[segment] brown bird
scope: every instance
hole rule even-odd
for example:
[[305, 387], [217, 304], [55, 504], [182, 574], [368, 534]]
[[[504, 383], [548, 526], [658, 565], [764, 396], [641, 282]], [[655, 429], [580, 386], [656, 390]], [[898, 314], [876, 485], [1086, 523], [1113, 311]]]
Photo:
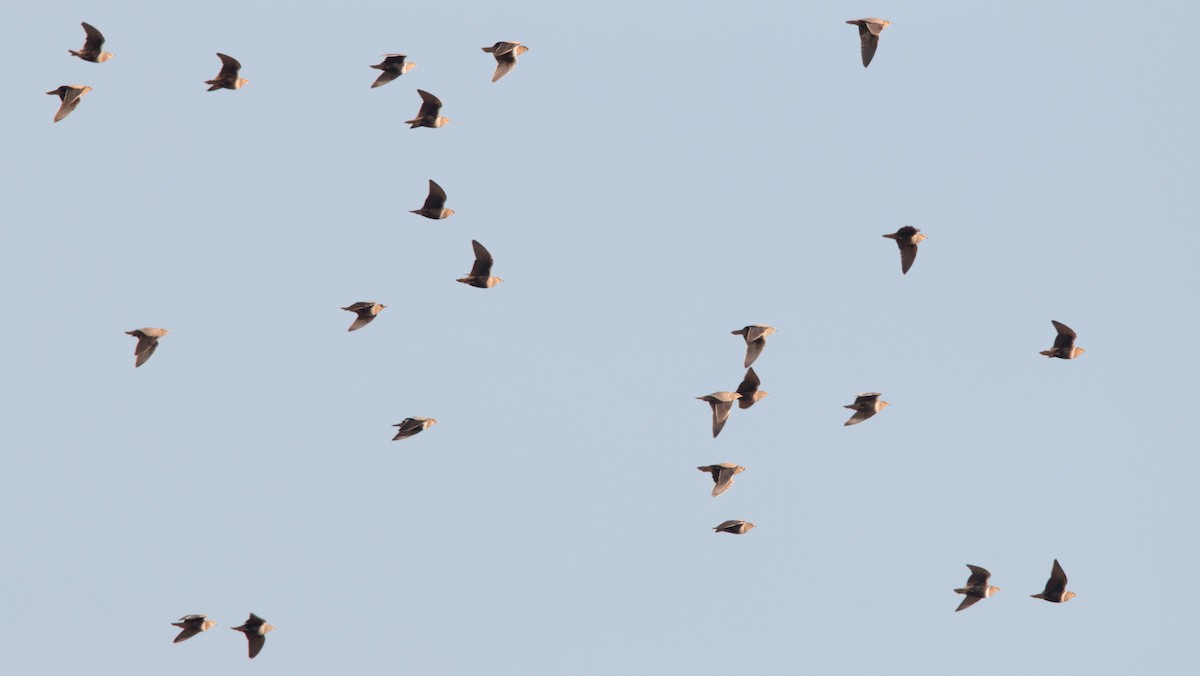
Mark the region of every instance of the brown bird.
[[724, 426], [729, 416], [734, 401], [739, 399], [742, 395], [735, 392], [730, 392], [722, 391], [695, 398], [710, 403], [712, 410], [712, 433], [714, 438], [716, 438]]
[[486, 248], [477, 241], [471, 240], [475, 255], [475, 261], [469, 275], [456, 281], [478, 288], [491, 288], [504, 281], [500, 278], [491, 276], [493, 258]]
[[985, 569], [971, 564], [965, 564], [972, 572], [964, 588], [954, 589], [956, 593], [965, 595], [965, 597], [957, 608], [956, 612], [966, 609], [983, 598], [987, 598], [1000, 591], [1000, 587], [987, 585], [991, 574]]
[[492, 79], [493, 84], [506, 75], [515, 67], [518, 56], [530, 49], [519, 42], [512, 42], [500, 41], [489, 47], [482, 47], [483, 52], [492, 54], [497, 62], [497, 66]]
[[374, 82], [370, 88], [376, 88], [386, 84], [400, 77], [414, 68], [417, 64], [406, 61], [406, 55], [400, 54], [384, 54], [384, 60], [379, 64], [369, 67], [383, 71]]
[[860, 36], [862, 61], [865, 69], [869, 65], [876, 51], [881, 31], [893, 22], [877, 18], [866, 18], [857, 20], [849, 20], [845, 23], [857, 26]]
[[723, 532], [735, 534], [744, 534], [756, 526], [753, 523], [741, 520], [727, 520], [717, 526], [713, 527], [715, 532]]
[[356, 319], [349, 328], [348, 331], [354, 331], [372, 322], [375, 318], [386, 306], [372, 301], [366, 302], [357, 302], [349, 306], [341, 308], [346, 311], [354, 312], [358, 315]]
[[151, 357], [158, 347], [158, 340], [170, 332], [165, 329], [148, 327], [125, 332], [128, 335], [134, 336], [138, 338], [138, 342], [135, 348], [135, 368], [141, 366]]
[[215, 626], [216, 621], [208, 620], [206, 614], [191, 614], [183, 617], [177, 622], [172, 623], [173, 626], [183, 629], [176, 637], [173, 642], [178, 643], [186, 640], [197, 634], [207, 630]]
[[907, 225], [902, 227], [895, 233], [882, 235], [883, 237], [895, 240], [899, 248], [902, 265], [902, 274], [906, 274], [914, 263], [917, 254], [918, 244], [926, 239], [926, 235], [920, 233], [919, 229]]
[[437, 423], [437, 419], [420, 417], [412, 417], [404, 419], [401, 423], [392, 426], [399, 428], [393, 440], [401, 440], [414, 436]]
[[224, 54], [216, 53], [222, 63], [222, 67], [215, 79], [205, 82], [210, 86], [207, 91], [214, 91], [220, 89], [239, 89], [249, 83], [248, 79], [238, 77], [241, 66], [240, 61]]
[[276, 628], [273, 625], [269, 624], [262, 618], [250, 612], [248, 620], [242, 625], [231, 629], [243, 632], [248, 640], [249, 656], [252, 659], [259, 654], [265, 643], [265, 635]]
[[1052, 323], [1057, 332], [1053, 347], [1048, 350], [1041, 351], [1040, 354], [1052, 358], [1069, 359], [1073, 359], [1084, 353], [1084, 349], [1074, 345], [1077, 336], [1075, 331], [1060, 322], [1052, 320]]
[[1056, 558], [1053, 563], [1051, 575], [1046, 584], [1043, 592], [1039, 594], [1031, 595], [1031, 597], [1045, 600], [1054, 603], [1064, 603], [1075, 597], [1077, 593], [1070, 591], [1066, 591], [1068, 580], [1066, 575]]
[[858, 394], [854, 403], [850, 405], [844, 405], [844, 407], [855, 411], [851, 418], [844, 423], [844, 427], [857, 424], [873, 416], [889, 405], [888, 402], [879, 400], [880, 393], [872, 392]]
[[68, 50], [71, 55], [78, 57], [86, 61], [96, 63], [102, 63], [114, 57], [114, 54], [102, 51], [102, 47], [105, 41], [103, 34], [93, 26], [85, 22], [80, 22], [86, 34], [84, 46], [78, 51], [72, 50]]
[[755, 403], [761, 399], [766, 397], [770, 393], [758, 389], [761, 383], [753, 368], [748, 368], [745, 377], [736, 390], [740, 397], [738, 400], [739, 408], [744, 409], [748, 409]]
[[776, 332], [775, 328], [764, 325], [750, 325], [738, 330], [732, 331], [732, 335], [742, 335], [747, 345], [747, 350], [743, 367], [748, 368], [754, 363], [765, 347], [766, 337]]
[[46, 93], [49, 95], [56, 95], [60, 98], [61, 102], [60, 106], [53, 120], [55, 123], [63, 119], [76, 109], [83, 95], [93, 90], [90, 86], [82, 85], [64, 85]]
[[406, 121], [410, 125], [410, 129], [421, 127], [439, 128], [451, 122], [451, 118], [439, 116], [439, 112], [443, 103], [435, 96], [423, 90], [417, 90], [423, 102], [416, 118]]
[[736, 465], [736, 463], [727, 462], [714, 465], [697, 467], [699, 471], [706, 472], [711, 474], [715, 485], [711, 492], [712, 497], [716, 497], [724, 493], [731, 487], [734, 482], [734, 476], [739, 473], [746, 471], [744, 467]]
[[429, 188], [427, 197], [422, 208], [409, 212], [420, 215], [430, 219], [444, 219], [455, 213], [455, 211], [444, 207], [447, 199], [445, 191], [434, 181], [430, 178], [429, 183]]

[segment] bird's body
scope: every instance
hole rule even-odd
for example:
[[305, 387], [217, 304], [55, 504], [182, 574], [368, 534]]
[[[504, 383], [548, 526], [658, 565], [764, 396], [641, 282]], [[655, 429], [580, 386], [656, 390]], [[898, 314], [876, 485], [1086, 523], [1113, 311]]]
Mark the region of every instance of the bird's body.
[[349, 328], [348, 331], [354, 331], [372, 322], [375, 318], [386, 306], [382, 304], [371, 301], [365, 302], [357, 302], [349, 306], [341, 308], [346, 311], [354, 312], [358, 315], [356, 319]]
[[1045, 600], [1054, 603], [1065, 603], [1076, 596], [1075, 592], [1066, 590], [1068, 578], [1056, 558], [1053, 563], [1051, 575], [1046, 584], [1042, 593], [1031, 595], [1031, 597]]
[[249, 80], [239, 77], [241, 66], [239, 61], [225, 54], [217, 53], [218, 58], [222, 61], [222, 67], [217, 76], [212, 80], [206, 81], [206, 84], [210, 85], [207, 91], [214, 91], [220, 89], [228, 89], [237, 90], [248, 84]]
[[439, 128], [451, 122], [451, 118], [440, 116], [440, 111], [442, 104], [439, 98], [423, 90], [418, 89], [417, 91], [423, 101], [416, 118], [404, 122], [410, 125], [410, 129], [421, 127]]
[[844, 405], [844, 407], [855, 411], [851, 418], [844, 423], [844, 427], [857, 424], [873, 416], [889, 405], [888, 402], [880, 400], [880, 393], [872, 392], [867, 392], [858, 394], [854, 403], [850, 405]]
[[416, 63], [406, 62], [406, 55], [400, 54], [384, 54], [384, 60], [380, 63], [369, 67], [383, 71], [374, 82], [370, 88], [376, 88], [384, 85], [400, 77], [411, 70], [416, 67]]
[[199, 633], [206, 631], [216, 625], [215, 621], [208, 620], [206, 615], [202, 614], [193, 614], [184, 616], [177, 622], [172, 623], [172, 625], [181, 629], [181, 631], [172, 642], [179, 643], [186, 640]]
[[135, 348], [135, 368], [144, 364], [153, 354], [157, 348], [159, 339], [169, 333], [167, 329], [147, 327], [125, 332], [127, 334], [138, 338], [138, 342]]
[[902, 274], [906, 274], [912, 266], [915, 260], [919, 243], [927, 239], [926, 235], [920, 233], [919, 229], [907, 225], [900, 228], [896, 233], [884, 234], [883, 237], [895, 240], [899, 248], [902, 266]]
[[82, 96], [93, 90], [90, 86], [82, 85], [63, 85], [46, 93], [49, 95], [55, 95], [59, 97], [61, 102], [58, 110], [53, 120], [55, 123], [65, 118], [78, 107]]
[[417, 210], [411, 210], [410, 213], [417, 214], [427, 218], [436, 220], [447, 218], [455, 213], [455, 211], [444, 207], [447, 200], [447, 196], [444, 190], [434, 181], [430, 178], [428, 193], [425, 201], [422, 207]]
[[717, 526], [713, 527], [715, 532], [724, 532], [734, 534], [744, 534], [756, 526], [753, 523], [741, 520], [727, 520]]
[[1075, 346], [1075, 341], [1077, 337], [1075, 331], [1060, 322], [1052, 320], [1052, 324], [1055, 328], [1057, 332], [1053, 347], [1047, 350], [1039, 352], [1040, 354], [1051, 358], [1070, 359], [1074, 359], [1086, 351], [1082, 348]]
[[273, 631], [275, 627], [251, 612], [248, 619], [243, 625], [231, 629], [244, 633], [248, 641], [249, 658], [252, 659], [257, 656], [265, 644], [265, 636], [268, 632]]
[[491, 288], [504, 281], [500, 278], [491, 276], [491, 272], [494, 262], [492, 256], [484, 246], [477, 241], [472, 240], [472, 245], [475, 255], [475, 261], [468, 276], [455, 280], [477, 288]]
[[483, 52], [492, 54], [498, 63], [493, 75], [492, 82], [494, 83], [505, 76], [515, 67], [518, 56], [530, 49], [519, 42], [500, 41], [489, 47], [482, 47]]
[[400, 423], [392, 425], [398, 428], [397, 433], [392, 440], [401, 440], [409, 438], [427, 429], [437, 423], [437, 419], [421, 417], [410, 417], [405, 419]]
[[967, 608], [982, 599], [988, 598], [1000, 590], [998, 586], [991, 586], [987, 584], [991, 574], [986, 569], [969, 564], [965, 564], [972, 572], [965, 586], [954, 590], [956, 593], [966, 595], [956, 610], [957, 612]]
[[105, 41], [103, 34], [94, 27], [85, 22], [80, 22], [85, 32], [85, 42], [83, 46], [80, 50], [68, 50], [70, 54], [88, 62], [101, 63], [108, 61], [115, 56], [111, 53], [102, 51], [102, 47]]
[[734, 483], [734, 476], [739, 473], [745, 471], [745, 467], [740, 466], [735, 463], [727, 462], [708, 466], [701, 466], [696, 469], [711, 474], [714, 482], [714, 487], [711, 494], [713, 498], [725, 493]]
[[878, 18], [866, 18], [855, 20], [849, 20], [845, 23], [857, 26], [860, 35], [862, 63], [865, 69], [870, 64], [877, 49], [880, 35], [883, 29], [890, 25], [891, 21]]
[[768, 395], [769, 393], [759, 389], [761, 382], [753, 368], [748, 368], [743, 380], [739, 385], [736, 391], [740, 396], [738, 400], [739, 409], [748, 409], [755, 403]]
[[732, 335], [743, 335], [747, 349], [743, 367], [748, 368], [755, 362], [765, 347], [766, 337], [776, 332], [775, 328], [764, 325], [750, 325], [738, 330], [732, 331]]
[[695, 398], [710, 403], [712, 410], [712, 434], [715, 439], [725, 425], [733, 406], [733, 402], [739, 399], [742, 395], [735, 392], [722, 391]]

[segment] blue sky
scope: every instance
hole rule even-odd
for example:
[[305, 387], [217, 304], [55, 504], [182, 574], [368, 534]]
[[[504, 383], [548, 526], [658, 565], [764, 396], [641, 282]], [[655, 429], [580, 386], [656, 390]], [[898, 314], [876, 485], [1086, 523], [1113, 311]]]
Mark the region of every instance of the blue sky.
[[[1195, 180], [1197, 63], [1180, 26], [1194, 25], [1198, 9], [1176, 3], [760, 3], [749, 9], [718, 2], [351, 4], [202, 3], [117, 2], [4, 5], [11, 67], [4, 69], [0, 280], [8, 291], [0, 435], [0, 520], [7, 546], [0, 592], [0, 650], [11, 673], [545, 674], [904, 673], [1189, 673], [1198, 656], [1183, 569], [1197, 558], [1193, 381], [1197, 372]], [[709, 407], [693, 397], [737, 386], [745, 344], [730, 331], [755, 322], [779, 328], [754, 367], [771, 395], [711, 437]], [[472, 238], [489, 247], [503, 285], [484, 291], [453, 282], [470, 270]], [[967, 563], [988, 567], [1001, 593], [956, 614]], [[879, 236], [907, 223], [929, 235], [911, 272], [902, 277], [895, 245]], [[514, 39], [532, 47], [506, 79], [490, 84], [495, 62], [479, 47]], [[252, 611], [278, 627], [252, 663], [233, 628]], [[890, 18], [871, 68], [861, 68], [854, 17]], [[1070, 362], [1038, 356], [1053, 343], [1052, 318], [1074, 327], [1087, 354]], [[860, 391], [881, 391], [892, 406], [870, 421], [845, 429], [846, 405]], [[442, 98], [449, 127], [409, 130], [420, 87]], [[66, 55], [83, 43], [82, 20], [99, 27], [116, 59], [92, 65]], [[241, 60], [244, 90], [205, 93], [219, 51]], [[1057, 557], [1079, 597], [1062, 606], [1035, 601]], [[41, 93], [72, 82], [94, 87], [71, 117], [52, 125], [57, 100]], [[132, 328], [170, 328], [153, 360], [134, 370]], [[726, 461], [748, 467], [719, 499], [696, 466]], [[170, 622], [187, 613], [209, 613], [218, 627], [177, 646]], [[405, 52], [418, 68], [372, 91], [381, 53]], [[437, 222], [415, 216], [432, 177], [457, 215]], [[389, 305], [373, 324], [351, 334], [345, 305], [370, 299]], [[390, 425], [410, 416], [437, 417], [438, 426], [394, 444]], [[723, 519], [749, 519], [760, 527], [743, 537], [711, 533]]]

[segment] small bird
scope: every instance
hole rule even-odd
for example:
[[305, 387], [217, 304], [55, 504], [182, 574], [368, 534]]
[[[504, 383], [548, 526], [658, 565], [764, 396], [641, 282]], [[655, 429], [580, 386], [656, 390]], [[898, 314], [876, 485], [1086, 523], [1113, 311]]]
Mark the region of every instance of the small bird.
[[451, 122], [451, 118], [439, 116], [439, 112], [443, 103], [435, 96], [423, 90], [417, 90], [423, 102], [416, 118], [406, 121], [410, 125], [410, 129], [421, 127], [439, 128]]
[[712, 428], [713, 437], [716, 438], [724, 426], [729, 416], [734, 401], [740, 399], [742, 395], [735, 392], [722, 391], [695, 398], [710, 403], [713, 417]]
[[220, 89], [239, 89], [249, 83], [248, 79], [238, 77], [241, 66], [239, 61], [225, 54], [217, 53], [217, 55], [222, 62], [222, 67], [215, 79], [205, 82], [210, 86], [207, 91], [214, 91]]
[[741, 520], [727, 520], [717, 526], [713, 527], [715, 532], [723, 532], [735, 534], [744, 534], [756, 526], [753, 523]]
[[341, 308], [346, 311], [354, 312], [358, 315], [356, 319], [349, 328], [348, 331], [354, 331], [372, 322], [375, 318], [386, 306], [382, 304], [371, 301], [365, 302], [357, 302], [349, 306]]
[[471, 240], [475, 255], [475, 261], [468, 276], [455, 280], [477, 288], [491, 288], [504, 281], [500, 278], [491, 276], [491, 270], [494, 262], [492, 256], [484, 246], [477, 241]]
[[186, 640], [199, 633], [206, 631], [216, 625], [216, 621], [208, 620], [206, 614], [191, 614], [183, 617], [177, 622], [172, 623], [173, 626], [183, 629], [176, 637], [173, 642], [178, 643]]
[[966, 609], [983, 598], [988, 598], [1000, 590], [999, 586], [989, 586], [987, 583], [991, 573], [983, 568], [969, 564], [965, 564], [972, 572], [964, 588], [954, 589], [956, 593], [965, 595], [965, 597], [957, 608], [956, 612]]
[[917, 254], [918, 244], [926, 239], [926, 235], [920, 233], [919, 229], [907, 225], [902, 227], [895, 233], [882, 235], [883, 237], [895, 240], [899, 248], [902, 266], [902, 274], [906, 274], [914, 263]]
[[745, 471], [745, 467], [729, 462], [714, 465], [697, 467], [699, 471], [711, 473], [715, 485], [711, 493], [712, 497], [716, 497], [724, 493], [731, 487], [734, 482], [734, 476], [739, 473]]
[[445, 191], [434, 181], [430, 178], [429, 183], [429, 188], [427, 197], [422, 208], [409, 212], [420, 215], [430, 219], [444, 219], [455, 213], [455, 211], [444, 207], [447, 197]]
[[148, 327], [125, 332], [128, 335], [134, 336], [138, 338], [138, 342], [135, 348], [135, 368], [141, 366], [151, 357], [158, 347], [158, 340], [170, 332], [165, 329]]
[[401, 422], [392, 426], [399, 428], [393, 440], [401, 440], [414, 436], [437, 423], [437, 419], [420, 417], [408, 417]]
[[416, 67], [416, 63], [406, 62], [406, 55], [400, 54], [384, 54], [384, 60], [379, 64], [369, 67], [383, 71], [374, 82], [370, 88], [376, 88], [384, 85], [400, 77]]
[[888, 402], [879, 400], [881, 394], [876, 392], [859, 393], [854, 403], [850, 405], [844, 405], [844, 407], [855, 411], [851, 418], [844, 423], [844, 427], [857, 424], [873, 416], [889, 405]]
[[1031, 595], [1031, 597], [1045, 600], [1054, 603], [1064, 603], [1075, 597], [1077, 593], [1070, 591], [1066, 591], [1068, 580], [1066, 575], [1056, 558], [1053, 563], [1051, 575], [1046, 584], [1043, 592], [1039, 594]]
[[93, 26], [85, 22], [80, 22], [86, 34], [84, 46], [78, 51], [72, 50], [68, 50], [71, 55], [78, 57], [85, 61], [96, 63], [103, 63], [113, 58], [114, 54], [102, 51], [102, 47], [105, 41], [103, 34]]
[[876, 51], [881, 31], [891, 24], [891, 21], [877, 18], [865, 18], [857, 20], [849, 20], [845, 23], [858, 26], [861, 43], [861, 52], [864, 69], [869, 65]]
[[232, 627], [233, 630], [243, 632], [248, 640], [249, 656], [252, 659], [259, 654], [265, 643], [265, 636], [268, 632], [273, 631], [275, 627], [251, 612], [248, 619], [243, 625], [236, 627]]
[[738, 330], [732, 331], [732, 335], [742, 335], [747, 345], [747, 350], [743, 367], [748, 368], [754, 363], [765, 347], [766, 341], [766, 337], [776, 332], [775, 328], [764, 325], [750, 325]]
[[749, 367], [743, 380], [739, 385], [736, 391], [740, 396], [738, 402], [740, 409], [748, 409], [755, 403], [761, 399], [766, 397], [770, 393], [758, 389], [761, 383], [753, 368]]
[[493, 84], [506, 75], [515, 67], [518, 56], [530, 49], [519, 42], [500, 41], [489, 47], [482, 47], [483, 52], [492, 54], [497, 62], [497, 66], [492, 79]]
[[83, 95], [93, 90], [92, 87], [84, 85], [64, 85], [46, 93], [49, 95], [56, 95], [60, 98], [61, 102], [60, 106], [53, 120], [55, 123], [63, 119], [76, 109], [79, 104]]
[[1057, 332], [1053, 347], [1048, 350], [1041, 351], [1040, 354], [1052, 358], [1056, 357], [1062, 359], [1074, 359], [1085, 352], [1084, 348], [1075, 347], [1074, 343], [1077, 336], [1075, 331], [1058, 321], [1052, 320], [1052, 323]]

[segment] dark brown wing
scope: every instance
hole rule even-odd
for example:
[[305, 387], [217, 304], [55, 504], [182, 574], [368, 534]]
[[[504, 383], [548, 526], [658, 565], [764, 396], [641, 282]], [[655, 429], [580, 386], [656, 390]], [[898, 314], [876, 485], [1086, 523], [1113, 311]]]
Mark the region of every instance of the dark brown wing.
[[738, 401], [743, 401], [759, 389], [761, 381], [753, 369], [749, 367], [743, 380], [739, 385], [736, 391], [744, 397]]
[[873, 393], [869, 392], [858, 394], [855, 401], [855, 405], [866, 404], [872, 404], [877, 400], [881, 393]]
[[971, 606], [980, 600], [981, 600], [981, 597], [966, 595], [958, 607], [957, 607], [955, 612], [963, 610]]
[[429, 183], [429, 192], [423, 207], [424, 210], [442, 210], [447, 200], [447, 196], [444, 190], [434, 181], [430, 178]]
[[971, 570], [971, 574], [966, 584], [967, 587], [982, 586], [986, 586], [991, 574], [984, 568], [968, 564], [967, 567]]
[[736, 472], [736, 468], [717, 468], [720, 470], [714, 473], [714, 481], [715, 485], [711, 493], [712, 497], [716, 497], [727, 491], [731, 486]]
[[1043, 593], [1047, 598], [1058, 599], [1066, 589], [1068, 580], [1066, 575], [1056, 558], [1052, 567], [1051, 575], [1047, 582]]
[[398, 70], [404, 63], [407, 57], [403, 54], [385, 54], [383, 62], [381, 62], [380, 66], [392, 66]]
[[865, 22], [860, 22], [858, 26], [861, 44], [861, 55], [864, 68], [868, 66], [872, 60], [877, 49], [879, 37], [873, 34], [870, 30]]
[[217, 55], [222, 62], [222, 67], [216, 79], [236, 81], [241, 67], [241, 65], [239, 61], [225, 54], [217, 53]]
[[265, 644], [265, 636], [254, 633], [248, 632], [245, 633], [248, 640], [248, 650], [249, 658], [253, 659], [255, 657], [261, 652]]
[[417, 89], [418, 93], [421, 97], [423, 102], [418, 114], [421, 117], [437, 118], [442, 104], [439, 98], [423, 90]]
[[1052, 323], [1057, 332], [1054, 344], [1054, 348], [1064, 348], [1069, 349], [1072, 347], [1077, 336], [1075, 331], [1058, 321], [1052, 320]]
[[475, 260], [470, 275], [478, 278], [485, 279], [490, 276], [492, 267], [494, 262], [492, 256], [484, 246], [477, 241], [471, 240], [475, 255]]
[[906, 274], [912, 266], [915, 260], [917, 253], [918, 246], [903, 240], [897, 240], [901, 258], [902, 266], [902, 274]]
[[94, 52], [99, 54], [105, 41], [103, 34], [91, 25], [85, 22], [80, 22], [85, 31], [86, 37], [85, 42], [81, 51], [84, 52]]

